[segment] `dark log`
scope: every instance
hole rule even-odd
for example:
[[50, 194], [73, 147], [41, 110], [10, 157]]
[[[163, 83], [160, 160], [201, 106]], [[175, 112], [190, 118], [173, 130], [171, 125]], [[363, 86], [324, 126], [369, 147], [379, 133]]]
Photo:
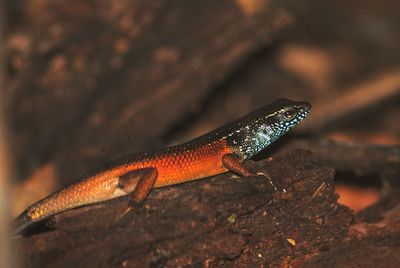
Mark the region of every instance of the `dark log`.
[[378, 145], [352, 141], [337, 141], [327, 138], [314, 138], [300, 139], [295, 139], [285, 145], [285, 149], [301, 148], [310, 150], [324, 163], [334, 168], [338, 172], [350, 172], [359, 176], [378, 175], [383, 176], [392, 170], [400, 169], [400, 146], [390, 145]]
[[315, 157], [306, 151], [296, 150], [264, 161], [247, 163], [250, 169], [266, 171], [281, 191], [274, 192], [266, 177], [233, 178], [230, 173], [199, 181], [153, 191], [142, 207], [121, 217], [126, 208], [126, 198], [70, 211], [57, 215], [49, 225], [55, 230], [17, 239], [16, 258], [23, 259], [22, 266], [27, 267], [154, 267], [212, 266], [235, 267], [273, 266], [303, 263], [306, 256], [315, 255], [334, 247], [345, 237], [352, 218], [350, 210], [336, 202], [337, 198], [333, 186], [333, 170], [319, 163]]
[[[398, 193], [399, 189], [398, 186], [378, 202], [355, 215], [355, 220], [349, 230], [347, 237], [340, 244], [328, 251], [322, 253], [306, 262], [304, 267], [398, 267], [400, 262], [400, 197]], [[399, 179], [400, 171], [397, 176]]]

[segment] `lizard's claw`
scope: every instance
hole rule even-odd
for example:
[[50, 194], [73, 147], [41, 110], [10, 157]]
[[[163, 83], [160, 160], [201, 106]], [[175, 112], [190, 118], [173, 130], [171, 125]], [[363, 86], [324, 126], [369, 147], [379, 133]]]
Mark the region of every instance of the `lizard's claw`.
[[278, 189], [273, 182], [270, 175], [266, 173], [262, 172], [257, 172], [256, 175], [266, 177], [270, 183], [276, 192]]
[[126, 215], [131, 211], [133, 210], [133, 207], [132, 206], [128, 206], [126, 210], [120, 215], [116, 218], [115, 222], [118, 222], [119, 221]]

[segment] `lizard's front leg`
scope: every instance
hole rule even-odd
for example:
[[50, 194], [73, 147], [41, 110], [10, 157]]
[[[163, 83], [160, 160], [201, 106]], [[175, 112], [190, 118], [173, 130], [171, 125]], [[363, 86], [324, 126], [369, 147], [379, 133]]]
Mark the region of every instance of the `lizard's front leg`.
[[250, 170], [243, 165], [243, 162], [237, 154], [231, 153], [229, 153], [222, 156], [222, 163], [226, 168], [234, 173], [244, 177], [246, 177], [254, 175]]
[[258, 176], [258, 175], [266, 177], [275, 190], [277, 190], [277, 188], [272, 181], [270, 175], [263, 172], [260, 172], [254, 173], [244, 166], [243, 162], [244, 162], [237, 154], [231, 153], [227, 153], [229, 154], [225, 154], [222, 158], [222, 162], [223, 164], [226, 168], [234, 173], [244, 177], [253, 176]]

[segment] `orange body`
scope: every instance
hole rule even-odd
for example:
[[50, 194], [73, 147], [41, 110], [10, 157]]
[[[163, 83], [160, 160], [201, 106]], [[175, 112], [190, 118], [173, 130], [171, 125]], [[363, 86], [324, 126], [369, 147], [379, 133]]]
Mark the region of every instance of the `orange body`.
[[226, 144], [226, 140], [219, 140], [213, 142], [202, 144], [198, 146], [178, 147], [171, 147], [163, 151], [146, 154], [141, 155], [140, 159], [118, 165], [112, 168], [89, 177], [56, 193], [28, 208], [27, 214], [32, 221], [39, 221], [49, 216], [71, 208], [115, 198], [121, 196], [129, 194], [118, 187], [119, 177], [131, 171], [138, 170], [144, 168], [156, 168], [158, 175], [154, 187], [161, 187], [169, 185], [176, 184], [211, 176], [226, 172], [227, 168], [222, 163], [222, 157], [233, 151]]
[[99, 173], [97, 176], [117, 177], [131, 171], [151, 167], [156, 168], [158, 172], [158, 177], [154, 187], [161, 187], [169, 185], [177, 184], [219, 174], [228, 171], [223, 165], [221, 160], [224, 155], [233, 151], [226, 146], [226, 142], [222, 140], [187, 149], [183, 147], [178, 150], [167, 150], [158, 154], [157, 153], [150, 155], [144, 154], [142, 159], [138, 161], [133, 161], [129, 163], [117, 166], [103, 173]]

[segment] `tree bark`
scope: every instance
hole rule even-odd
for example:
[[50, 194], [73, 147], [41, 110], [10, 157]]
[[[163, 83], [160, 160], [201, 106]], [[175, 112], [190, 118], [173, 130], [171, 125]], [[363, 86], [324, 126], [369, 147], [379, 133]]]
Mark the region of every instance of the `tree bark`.
[[[55, 230], [19, 239], [18, 253], [21, 258], [26, 257], [23, 264], [27, 267], [129, 267], [161, 267], [194, 266], [252, 267], [262, 265], [277, 266], [286, 263], [304, 262], [305, 256], [318, 254], [336, 246], [345, 237], [352, 218], [350, 210], [336, 202], [337, 198], [332, 184], [333, 170], [321, 164], [308, 152], [298, 150], [259, 162], [248, 162], [249, 168], [267, 172], [280, 190], [275, 192], [265, 177], [232, 178], [230, 173], [199, 181], [153, 191], [142, 207], [121, 217], [126, 208], [126, 198], [115, 201], [73, 210], [57, 215], [48, 225]], [[44, 226], [37, 226], [36, 233]]]

